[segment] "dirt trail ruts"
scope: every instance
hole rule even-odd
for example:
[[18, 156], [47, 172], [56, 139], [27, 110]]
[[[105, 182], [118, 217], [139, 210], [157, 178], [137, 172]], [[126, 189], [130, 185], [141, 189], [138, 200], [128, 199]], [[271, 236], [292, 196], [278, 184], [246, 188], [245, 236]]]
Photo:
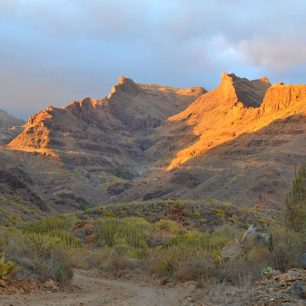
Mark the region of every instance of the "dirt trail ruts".
[[44, 306], [98, 306], [102, 305], [113, 306], [173, 306], [184, 305], [184, 297], [187, 293], [177, 288], [165, 288], [147, 285], [142, 285], [131, 281], [111, 280], [107, 280], [91, 276], [87, 271], [75, 271], [73, 284], [80, 287], [80, 291], [71, 293], [67, 292], [61, 292], [53, 293], [43, 292], [32, 294], [24, 294], [4, 295], [0, 296], [0, 305], [7, 306], [23, 305]]

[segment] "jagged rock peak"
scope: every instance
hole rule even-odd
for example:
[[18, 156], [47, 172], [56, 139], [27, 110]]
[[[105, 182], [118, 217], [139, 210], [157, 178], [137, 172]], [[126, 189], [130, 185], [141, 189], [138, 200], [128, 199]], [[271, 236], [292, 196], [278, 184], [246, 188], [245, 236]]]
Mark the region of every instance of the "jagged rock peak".
[[123, 76], [120, 76], [116, 85], [113, 86], [110, 92], [109, 97], [116, 93], [136, 94], [138, 94], [141, 92], [141, 88], [131, 79]]
[[271, 84], [269, 78], [265, 76], [264, 76], [260, 78], [259, 79], [259, 80], [266, 83]]
[[235, 75], [234, 73], [228, 74], [224, 72], [221, 77], [221, 82], [220, 87], [224, 94], [225, 99], [235, 103], [240, 102], [247, 107], [259, 107], [262, 102], [264, 97], [267, 90], [271, 85], [267, 77], [263, 77], [259, 79], [255, 80], [249, 80], [246, 78], [241, 78]]

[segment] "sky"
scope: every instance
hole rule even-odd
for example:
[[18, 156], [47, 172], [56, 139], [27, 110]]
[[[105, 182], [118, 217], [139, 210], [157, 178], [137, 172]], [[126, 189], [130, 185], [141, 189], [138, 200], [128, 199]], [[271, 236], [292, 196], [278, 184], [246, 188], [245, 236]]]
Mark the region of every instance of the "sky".
[[0, 108], [25, 119], [30, 115], [50, 105], [57, 106], [66, 106], [69, 102], [89, 96], [95, 98], [104, 97], [121, 74], [141, 83], [154, 83], [180, 87], [202, 86], [209, 90], [217, 86], [223, 71], [252, 79], [267, 75], [272, 82], [299, 83], [306, 83], [306, 0], [300, 0], [113, 0], [109, 1], [101, 0], [0, 0]]

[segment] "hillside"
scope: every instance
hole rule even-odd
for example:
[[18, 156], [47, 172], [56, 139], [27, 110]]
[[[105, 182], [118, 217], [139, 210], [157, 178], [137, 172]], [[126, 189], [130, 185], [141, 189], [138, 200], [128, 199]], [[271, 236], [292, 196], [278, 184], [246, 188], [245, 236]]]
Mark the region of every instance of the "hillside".
[[8, 143], [20, 133], [25, 122], [12, 116], [6, 112], [0, 109], [0, 145]]
[[276, 208], [281, 208], [296, 167], [306, 158], [306, 85], [286, 85], [279, 83], [272, 86], [267, 78], [250, 81], [225, 72], [217, 88], [209, 92], [200, 87], [181, 89], [164, 86], [137, 84], [131, 79], [120, 77], [108, 96], [102, 99], [87, 98], [62, 108], [49, 107], [30, 118], [23, 131], [2, 150], [4, 154], [20, 164], [23, 170], [33, 181], [33, 187], [45, 203], [57, 210], [67, 210], [111, 202], [142, 201], [162, 198], [203, 199], [211, 197], [241, 205]]

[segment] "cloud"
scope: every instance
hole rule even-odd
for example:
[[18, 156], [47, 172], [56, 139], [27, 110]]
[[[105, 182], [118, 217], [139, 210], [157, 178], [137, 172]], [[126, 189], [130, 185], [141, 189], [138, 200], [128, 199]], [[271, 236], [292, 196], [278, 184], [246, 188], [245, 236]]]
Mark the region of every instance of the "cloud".
[[126, 75], [140, 82], [153, 82], [185, 87], [196, 85], [212, 88], [217, 85], [222, 71], [235, 72], [249, 78], [267, 75], [276, 81], [306, 82], [306, 77], [302, 71], [306, 64], [306, 41], [301, 34], [306, 31], [306, 25], [304, 15], [306, 4], [304, 0], [297, 0], [293, 3], [288, 0], [252, 0], [248, 1], [240, 0], [154, 0], [93, 0], [89, 1], [73, 0], [0, 0], [0, 80], [2, 85], [0, 92], [0, 107], [16, 112], [15, 108], [27, 114], [52, 104], [56, 106], [63, 105], [74, 99], [89, 95], [99, 97], [106, 94], [119, 75]]
[[305, 41], [301, 41], [295, 40], [291, 41], [290, 38], [286, 41], [280, 40], [275, 39], [259, 39], [241, 42], [238, 49], [240, 53], [247, 62], [253, 65], [269, 68], [277, 72], [285, 72], [291, 68], [298, 65], [306, 63], [306, 46]]

